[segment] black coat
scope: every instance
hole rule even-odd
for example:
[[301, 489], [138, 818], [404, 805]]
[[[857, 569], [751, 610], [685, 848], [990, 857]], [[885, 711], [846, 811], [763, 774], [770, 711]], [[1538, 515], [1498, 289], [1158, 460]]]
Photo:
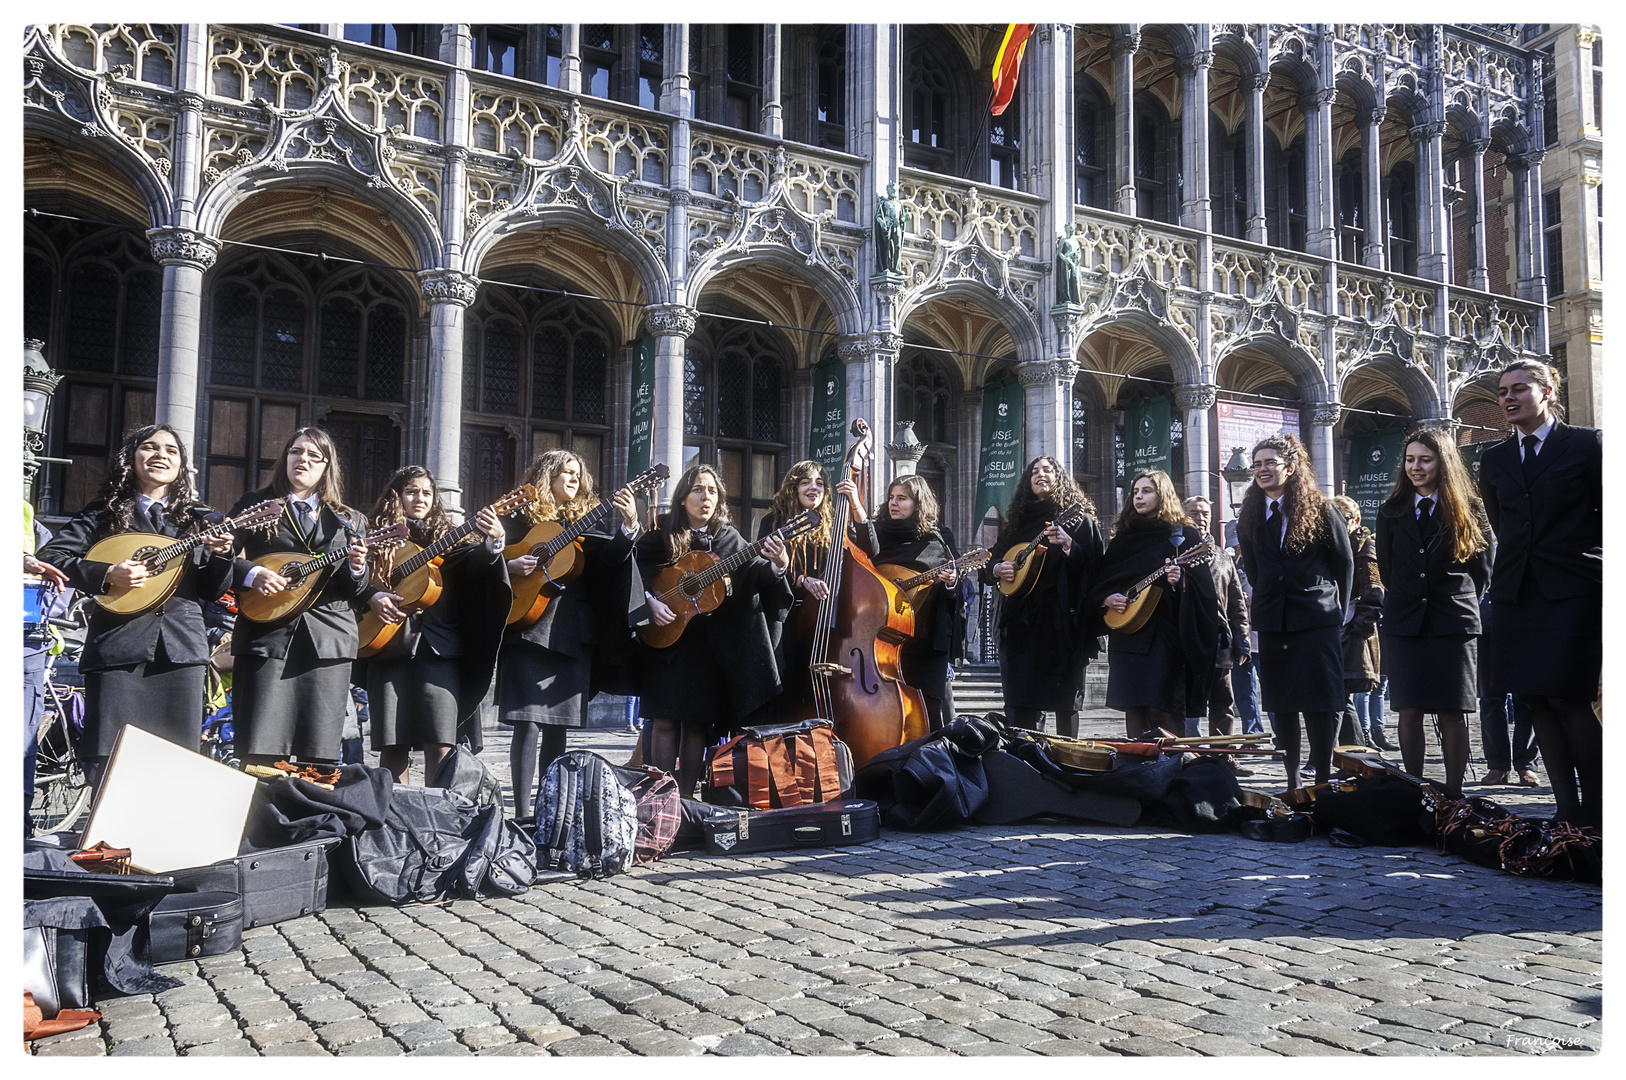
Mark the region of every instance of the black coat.
[[[201, 547], [193, 552], [174, 595], [156, 608], [133, 616], [118, 616], [94, 605], [79, 668], [84, 671], [95, 671], [153, 661], [160, 638], [169, 661], [179, 664], [206, 664], [211, 653], [200, 604], [218, 598], [231, 582], [232, 560]], [[94, 595], [102, 591], [110, 564], [89, 561], [84, 556], [95, 543], [111, 534], [111, 512], [106, 504], [98, 499], [67, 523], [38, 553], [37, 558], [62, 570], [76, 589]], [[203, 505], [192, 510], [193, 524], [183, 531], [189, 535], [222, 520], [219, 513]], [[177, 538], [184, 533], [165, 520], [163, 534]], [[137, 519], [136, 531], [150, 531], [151, 526]]]
[[1328, 500], [1324, 510], [1325, 519], [1321, 539], [1303, 551], [1291, 554], [1260, 536], [1255, 542], [1247, 536], [1239, 537], [1239, 550], [1243, 569], [1252, 585], [1252, 629], [1261, 633], [1294, 632], [1341, 625], [1353, 586], [1353, 556], [1346, 522]]
[[[1491, 554], [1488, 546], [1465, 561], [1457, 561], [1446, 548], [1439, 531], [1431, 521], [1426, 537], [1420, 529], [1411, 496], [1384, 504], [1378, 515], [1376, 531], [1377, 565], [1385, 586], [1383, 605], [1383, 631], [1386, 636], [1416, 636], [1424, 631], [1425, 616], [1430, 634], [1479, 634], [1482, 628], [1478, 599], [1490, 579]], [[1476, 499], [1472, 510], [1488, 534], [1489, 527], [1482, 507]]]
[[[315, 656], [324, 659], [355, 658], [358, 644], [357, 625], [352, 602], [369, 598], [376, 590], [363, 578], [358, 580], [351, 574], [348, 560], [342, 559], [327, 571], [327, 577], [317, 601], [297, 618], [271, 627], [242, 617], [237, 619], [232, 642], [232, 656], [258, 656], [285, 659], [296, 633], [304, 635], [315, 649]], [[242, 589], [255, 560], [268, 554], [296, 552], [319, 555], [348, 548], [350, 541], [345, 525], [361, 536], [366, 530], [365, 519], [353, 510], [344, 522], [333, 508], [323, 505], [309, 546], [292, 523], [293, 510], [286, 504], [274, 530], [238, 532], [239, 553], [234, 574], [234, 587]], [[268, 488], [246, 493], [232, 510], [232, 516], [275, 495]]]
[[[935, 582], [928, 585], [914, 611], [914, 634], [899, 647], [906, 682], [934, 698], [945, 697], [950, 659], [960, 654], [965, 620], [964, 596], [960, 589]], [[882, 530], [871, 520], [860, 541], [875, 564], [902, 566], [917, 573], [938, 567], [957, 558], [951, 532], [943, 525], [921, 537], [906, 537]]]
[[1216, 549], [1208, 568], [1214, 584], [1215, 595], [1220, 615], [1220, 639], [1217, 663], [1220, 668], [1229, 668], [1244, 654], [1251, 652], [1248, 604], [1236, 563], [1229, 550]]
[[1528, 578], [1540, 589], [1527, 599], [1563, 600], [1602, 593], [1602, 546], [1603, 458], [1600, 430], [1555, 423], [1536, 460], [1530, 485], [1524, 478], [1518, 432], [1485, 451], [1481, 460], [1480, 483], [1484, 507], [1498, 544], [1490, 595], [1495, 602], [1517, 602]]

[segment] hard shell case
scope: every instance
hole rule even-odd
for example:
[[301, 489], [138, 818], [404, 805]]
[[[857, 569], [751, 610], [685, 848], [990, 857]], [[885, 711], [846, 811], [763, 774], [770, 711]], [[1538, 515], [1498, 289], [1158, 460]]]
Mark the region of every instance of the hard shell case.
[[704, 815], [705, 850], [708, 855], [734, 855], [808, 847], [817, 848], [853, 845], [876, 840], [880, 831], [878, 806], [873, 800], [840, 800], [815, 805], [766, 810], [753, 810], [729, 807], [707, 807]]
[[232, 892], [242, 897], [243, 913], [242, 926], [246, 929], [322, 912], [326, 908], [328, 888], [328, 849], [339, 842], [332, 838], [250, 853], [204, 866], [177, 870], [170, 873], [178, 886], [186, 890]]
[[173, 893], [161, 900], [148, 917], [151, 958], [152, 964], [163, 964], [226, 954], [240, 950], [242, 945], [244, 900], [233, 892]]

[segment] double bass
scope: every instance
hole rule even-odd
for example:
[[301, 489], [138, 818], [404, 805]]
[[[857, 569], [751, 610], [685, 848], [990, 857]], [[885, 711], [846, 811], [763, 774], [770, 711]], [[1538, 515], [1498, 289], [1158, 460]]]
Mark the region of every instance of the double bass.
[[[877, 754], [928, 733], [927, 710], [920, 692], [903, 681], [899, 671], [899, 646], [913, 636], [914, 616], [895, 584], [877, 572], [868, 556], [847, 536], [848, 504], [845, 494], [836, 494], [831, 514], [840, 538], [834, 534], [823, 574], [829, 590], [817, 606], [805, 603], [798, 618], [798, 636], [811, 644], [808, 699], [812, 716], [833, 719], [837, 736], [848, 745], [856, 768]], [[857, 418], [851, 428], [856, 440], [847, 452], [841, 469], [857, 480], [868, 459], [872, 437], [866, 421]]]

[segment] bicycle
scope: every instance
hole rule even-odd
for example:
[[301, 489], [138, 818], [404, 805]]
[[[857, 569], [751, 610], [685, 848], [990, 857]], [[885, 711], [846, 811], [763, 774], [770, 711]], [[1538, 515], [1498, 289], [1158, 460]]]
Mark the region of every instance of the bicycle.
[[30, 813], [36, 835], [73, 831], [81, 816], [89, 807], [94, 791], [78, 754], [75, 721], [83, 716], [83, 691], [79, 688], [46, 681], [47, 703], [39, 730], [34, 792]]

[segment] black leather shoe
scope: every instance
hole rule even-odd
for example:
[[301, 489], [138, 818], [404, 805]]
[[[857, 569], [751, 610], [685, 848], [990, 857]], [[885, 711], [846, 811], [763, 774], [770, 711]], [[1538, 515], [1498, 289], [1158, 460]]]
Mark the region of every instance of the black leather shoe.
[[1388, 741], [1387, 737], [1381, 734], [1372, 734], [1370, 741], [1371, 745], [1386, 752], [1398, 752], [1398, 747]]

